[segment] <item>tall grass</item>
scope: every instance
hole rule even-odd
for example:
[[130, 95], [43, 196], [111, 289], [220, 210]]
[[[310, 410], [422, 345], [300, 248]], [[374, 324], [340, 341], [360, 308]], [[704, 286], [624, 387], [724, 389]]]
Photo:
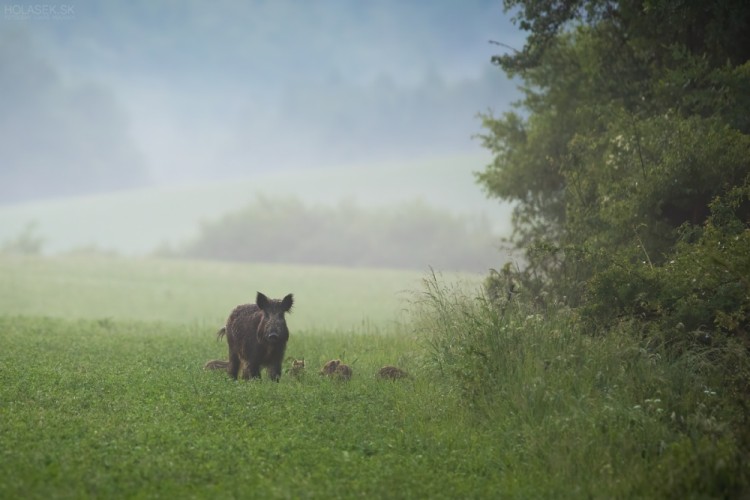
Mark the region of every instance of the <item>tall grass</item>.
[[416, 304], [416, 326], [426, 345], [433, 367], [460, 390], [467, 404], [475, 408], [479, 425], [491, 427], [505, 456], [504, 462], [514, 464], [514, 473], [529, 477], [555, 496], [621, 496], [674, 497], [731, 496], [748, 489], [748, 475], [741, 443], [728, 425], [733, 413], [720, 379], [707, 361], [710, 351], [672, 359], [642, 343], [638, 337], [624, 329], [599, 338], [581, 334], [575, 313], [564, 309], [542, 314], [515, 300], [499, 306], [479, 293], [471, 294], [458, 287], [444, 285], [434, 275], [425, 280], [425, 291]]

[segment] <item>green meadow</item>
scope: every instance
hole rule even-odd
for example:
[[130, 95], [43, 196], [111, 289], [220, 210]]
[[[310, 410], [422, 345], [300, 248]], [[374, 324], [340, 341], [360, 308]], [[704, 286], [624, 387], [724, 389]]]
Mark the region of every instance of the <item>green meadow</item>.
[[[0, 256], [0, 498], [561, 498], [701, 497], [720, 481], [732, 485], [741, 467], [732, 436], [726, 427], [720, 382], [685, 361], [669, 361], [625, 334], [593, 339], [579, 333], [575, 317], [563, 314], [544, 317], [515, 306], [498, 312], [478, 294], [479, 277], [379, 270], [233, 264], [149, 259]], [[235, 304], [252, 300], [257, 289], [275, 297], [293, 291], [296, 302], [288, 321], [291, 332], [287, 355], [305, 359], [307, 369], [300, 377], [284, 374], [279, 382], [230, 380], [225, 373], [203, 371], [205, 360], [226, 357], [226, 345], [213, 335]], [[329, 359], [340, 358], [355, 370], [350, 382], [319, 377], [319, 368]], [[411, 373], [406, 380], [382, 381], [374, 376], [379, 366], [395, 364]]]
[[[454, 432], [458, 402], [430, 377], [418, 375], [423, 361], [419, 342], [404, 321], [409, 302], [423, 275], [419, 272], [238, 264], [101, 257], [36, 257], [0, 256], [0, 337], [3, 347], [0, 356], [0, 449], [0, 498], [143, 497], [312, 497], [461, 495], [491, 486], [470, 473], [473, 467], [489, 468], [489, 462], [464, 463], [477, 437]], [[205, 360], [226, 357], [226, 343], [216, 343], [214, 334], [235, 304], [253, 301], [257, 289], [275, 297], [293, 291], [296, 302], [288, 321], [292, 334], [286, 354], [306, 360], [307, 372], [297, 379], [284, 374], [280, 383], [232, 381], [223, 372], [204, 372]], [[348, 384], [321, 378], [316, 372], [330, 358], [341, 358], [353, 367], [355, 376]], [[395, 363], [415, 375], [399, 383], [375, 380], [376, 369]], [[478, 278], [461, 276], [467, 284]]]
[[[194, 323], [219, 328], [236, 304], [253, 302], [258, 290], [274, 298], [293, 292], [296, 298], [293, 314], [287, 319], [292, 327], [305, 330], [356, 331], [387, 328], [402, 315], [410, 292], [418, 288], [424, 273], [414, 271], [263, 264], [243, 264], [167, 259], [137, 259], [101, 256], [79, 255], [46, 258], [13, 255], [0, 257], [0, 313], [48, 316], [73, 319], [79, 318]], [[450, 275], [465, 281], [479, 283], [481, 275]]]
[[[2, 414], [0, 494], [3, 498], [156, 497], [182, 498], [231, 497], [319, 497], [440, 495], [450, 491], [459, 496], [482, 486], [480, 478], [472, 478], [462, 456], [471, 452], [471, 437], [452, 432], [455, 405], [427, 380], [415, 379], [399, 384], [375, 381], [372, 376], [379, 363], [398, 362], [414, 370], [414, 342], [407, 337], [333, 335], [322, 337], [295, 331], [289, 347], [290, 354], [304, 354], [312, 372], [297, 380], [285, 375], [280, 383], [229, 381], [225, 373], [205, 372], [200, 368], [207, 358], [225, 354], [206, 330], [193, 326], [122, 321], [3, 317], [1, 324], [4, 348], [2, 354]], [[333, 354], [353, 361], [355, 377], [349, 384], [320, 379], [314, 372], [315, 365]], [[418, 405], [411, 399], [416, 391], [422, 403]]]

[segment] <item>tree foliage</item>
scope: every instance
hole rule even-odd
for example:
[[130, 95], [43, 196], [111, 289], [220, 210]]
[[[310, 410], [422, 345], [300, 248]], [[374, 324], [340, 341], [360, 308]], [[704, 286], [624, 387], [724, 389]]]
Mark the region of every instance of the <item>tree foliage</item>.
[[181, 256], [236, 261], [271, 262], [288, 262], [308, 264], [424, 269], [430, 266], [446, 270], [482, 272], [495, 257], [497, 243], [486, 220], [463, 217], [441, 211], [417, 201], [376, 209], [362, 207], [352, 202], [342, 202], [335, 206], [309, 206], [295, 199], [273, 199], [260, 196], [245, 208], [216, 220], [203, 223], [199, 236], [176, 253]]
[[[549, 297], [572, 306], [608, 309], [609, 318], [621, 318], [634, 310], [642, 292], [653, 292], [654, 282], [624, 279], [617, 286], [629, 303], [613, 300], [596, 286], [607, 276], [625, 269], [631, 272], [646, 266], [658, 282], [669, 281], [669, 263], [704, 246], [707, 239], [734, 232], [711, 215], [711, 206], [726, 206], [733, 199], [733, 218], [748, 231], [747, 183], [750, 173], [750, 10], [744, 2], [580, 1], [551, 2], [544, 0], [522, 2], [506, 0], [506, 9], [517, 9], [516, 22], [531, 33], [522, 51], [492, 58], [503, 70], [522, 79], [525, 96], [516, 110], [499, 117], [484, 115], [484, 145], [494, 153], [494, 161], [477, 177], [489, 195], [517, 203], [514, 215], [515, 243], [526, 250], [528, 267], [514, 276], [536, 295], [544, 288]], [[746, 319], [729, 333], [746, 336]], [[728, 314], [735, 314], [738, 304], [726, 304]], [[707, 253], [695, 258], [711, 260]], [[707, 316], [702, 324], [714, 325]]]
[[[635, 332], [647, 347], [681, 360], [701, 352], [710, 363], [696, 365], [696, 369], [721, 373], [726, 407], [735, 408], [737, 437], [744, 454], [749, 456], [750, 382], [750, 233], [750, 4], [737, 0], [715, 2], [648, 0], [594, 1], [505, 0], [506, 9], [517, 9], [516, 22], [530, 34], [522, 51], [494, 57], [493, 62], [523, 82], [524, 97], [515, 111], [499, 116], [485, 115], [483, 142], [495, 158], [477, 178], [489, 195], [515, 203], [513, 242], [526, 252], [525, 267], [514, 269], [509, 265], [487, 278], [488, 296], [504, 300], [515, 292], [525, 295], [540, 308], [571, 307], [589, 333]], [[729, 491], [717, 482], [714, 494]]]

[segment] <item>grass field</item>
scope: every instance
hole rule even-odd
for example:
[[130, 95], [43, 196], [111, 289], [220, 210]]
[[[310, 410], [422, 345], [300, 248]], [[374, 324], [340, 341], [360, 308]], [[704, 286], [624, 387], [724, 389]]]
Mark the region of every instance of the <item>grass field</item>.
[[[454, 497], [481, 492], [493, 484], [486, 479], [496, 473], [489, 449], [476, 448], [478, 434], [454, 432], [461, 406], [427, 378], [419, 377], [399, 383], [376, 381], [374, 370], [388, 361], [418, 372], [417, 352], [413, 337], [392, 335], [308, 335], [295, 330], [288, 353], [304, 356], [312, 371], [298, 380], [284, 375], [280, 383], [229, 381], [225, 373], [203, 371], [200, 366], [209, 357], [225, 355], [225, 348], [214, 343], [203, 329], [192, 326], [132, 322], [5, 317], [0, 322], [4, 348], [0, 354], [1, 373], [0, 498], [154, 497], [181, 498], [235, 497], [239, 498]], [[354, 366], [355, 376], [348, 384], [319, 378], [314, 369], [330, 356], [343, 356]]]
[[[0, 422], [0, 498], [153, 497], [353, 497], [454, 497], [493, 491], [488, 478], [497, 473], [491, 447], [477, 447], [480, 434], [455, 431], [466, 416], [455, 396], [431, 376], [421, 375], [422, 347], [403, 319], [409, 293], [419, 287], [420, 273], [275, 266], [260, 266], [112, 258], [78, 258], [0, 257], [0, 339]], [[292, 334], [286, 354], [307, 360], [308, 372], [299, 378], [284, 375], [280, 383], [230, 381], [225, 373], [202, 371], [205, 360], [226, 357], [226, 344], [215, 342], [213, 334], [233, 305], [253, 296], [257, 287], [276, 297], [288, 291], [296, 293], [295, 310], [288, 320]], [[353, 366], [355, 376], [348, 384], [318, 377], [317, 371], [324, 362], [337, 356]], [[398, 383], [375, 380], [374, 373], [383, 364], [397, 364], [415, 375]]]
[[[147, 259], [60, 257], [0, 257], [0, 498], [615, 498], [730, 498], [747, 489], [748, 472], [738, 435], [730, 424], [737, 411], [707, 362], [711, 352], [672, 360], [622, 331], [598, 339], [579, 334], [575, 316], [564, 312], [546, 317], [516, 307], [504, 312], [474, 298], [478, 276], [433, 277], [410, 272], [285, 266], [261, 266]], [[295, 309], [288, 321], [291, 332], [287, 355], [306, 360], [307, 372], [298, 378], [285, 374], [280, 381], [231, 381], [224, 372], [204, 372], [204, 361], [226, 356], [226, 343], [215, 341], [214, 333], [234, 304], [251, 300], [257, 288], [275, 297], [295, 292]], [[349, 382], [322, 379], [316, 371], [331, 358], [340, 358], [352, 366], [355, 374]], [[407, 380], [381, 381], [373, 375], [384, 364], [396, 364], [412, 374]]]
[[[94, 256], [72, 256], [48, 258], [0, 255], [0, 314], [42, 315], [55, 317], [175, 322], [186, 324], [196, 323], [211, 328], [221, 326], [234, 305], [254, 301], [256, 290], [278, 298], [293, 292], [296, 298], [294, 312], [288, 319], [294, 327], [302, 330], [360, 331], [364, 328], [386, 329], [396, 321], [407, 306], [408, 292], [419, 287], [423, 274], [416, 271], [357, 269], [307, 266], [240, 264], [178, 260], [140, 259]], [[461, 275], [461, 279], [477, 283], [481, 276]]]

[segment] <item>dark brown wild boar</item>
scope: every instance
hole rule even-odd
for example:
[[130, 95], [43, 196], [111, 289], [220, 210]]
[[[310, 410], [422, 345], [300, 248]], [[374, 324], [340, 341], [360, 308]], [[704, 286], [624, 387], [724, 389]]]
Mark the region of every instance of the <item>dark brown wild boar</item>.
[[217, 332], [217, 339], [226, 335], [230, 360], [223, 362], [219, 360], [207, 362], [206, 368], [221, 368], [225, 362], [227, 373], [236, 380], [241, 366], [243, 379], [260, 378], [261, 367], [266, 367], [270, 379], [276, 381], [280, 379], [283, 357], [289, 337], [289, 332], [284, 315], [293, 307], [293, 295], [289, 294], [280, 300], [269, 299], [258, 291], [255, 304], [238, 305], [231, 313], [224, 327]]

